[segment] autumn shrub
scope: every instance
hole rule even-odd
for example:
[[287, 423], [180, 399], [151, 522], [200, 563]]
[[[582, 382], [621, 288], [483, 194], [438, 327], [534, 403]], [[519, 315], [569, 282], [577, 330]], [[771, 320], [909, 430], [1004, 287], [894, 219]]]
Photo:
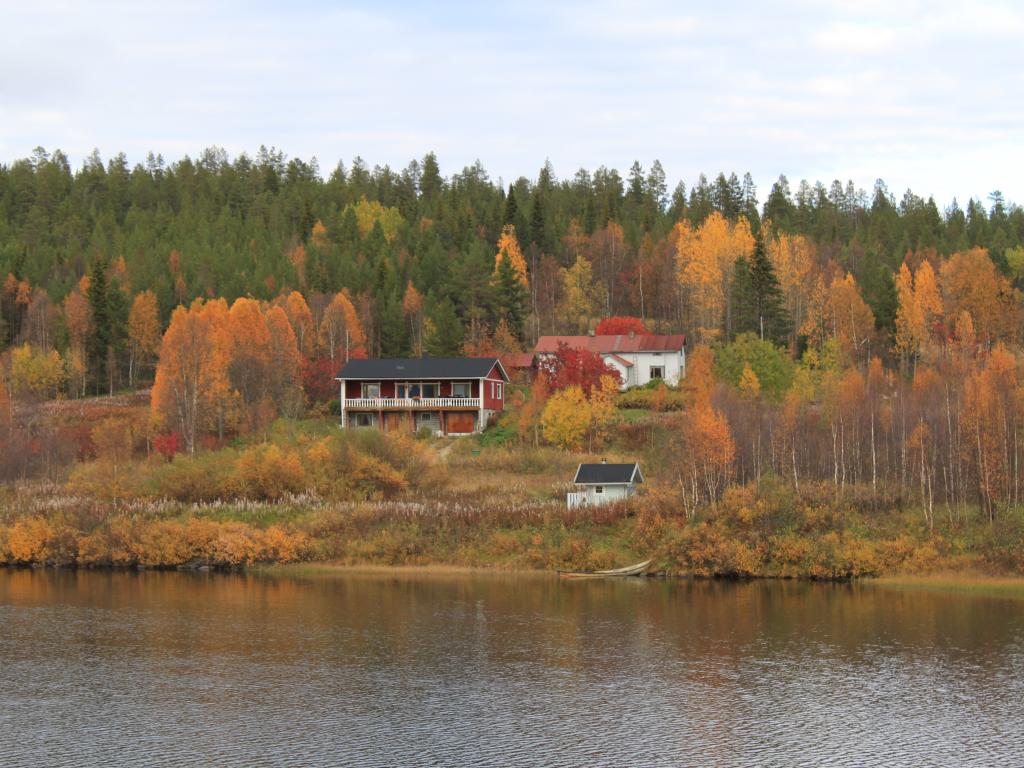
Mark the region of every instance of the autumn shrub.
[[615, 402], [617, 409], [638, 409], [656, 411], [683, 411], [686, 406], [686, 395], [678, 389], [669, 387], [662, 382], [652, 382], [653, 386], [649, 384], [641, 387], [633, 387], [617, 395]]
[[302, 492], [306, 487], [306, 473], [301, 460], [295, 452], [272, 445], [256, 445], [245, 450], [238, 459], [235, 469], [235, 477], [239, 497], [263, 500], [277, 500], [287, 495]]
[[236, 451], [232, 449], [223, 449], [198, 454], [194, 457], [184, 454], [178, 454], [168, 463], [149, 465], [141, 474], [139, 486], [141, 493], [151, 498], [167, 498], [189, 503], [209, 502], [236, 496], [238, 486], [235, 476]]
[[49, 562], [51, 557], [50, 540], [54, 533], [53, 528], [47, 519], [40, 517], [28, 517], [18, 521], [8, 528], [6, 537], [5, 550], [2, 554], [7, 562], [18, 564], [37, 563], [44, 563]]

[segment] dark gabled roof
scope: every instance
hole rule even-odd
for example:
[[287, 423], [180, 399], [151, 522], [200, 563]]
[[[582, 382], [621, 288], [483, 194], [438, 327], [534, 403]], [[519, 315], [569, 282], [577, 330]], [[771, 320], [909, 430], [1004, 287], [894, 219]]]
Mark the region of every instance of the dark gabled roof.
[[409, 380], [428, 379], [461, 379], [484, 378], [496, 367], [504, 381], [510, 380], [497, 358], [451, 358], [425, 357], [420, 358], [367, 359], [350, 360], [342, 369], [336, 378], [343, 379]]
[[634, 482], [644, 483], [642, 474], [638, 463], [623, 463], [615, 464], [603, 463], [588, 463], [579, 465], [574, 481], [575, 484], [595, 484], [604, 485], [627, 484]]

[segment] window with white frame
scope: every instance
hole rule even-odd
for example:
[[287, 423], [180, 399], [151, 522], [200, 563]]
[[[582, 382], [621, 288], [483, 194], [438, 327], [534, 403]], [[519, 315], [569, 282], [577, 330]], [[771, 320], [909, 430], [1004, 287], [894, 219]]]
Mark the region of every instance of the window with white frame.
[[470, 398], [472, 395], [472, 387], [471, 382], [452, 382], [452, 398]]
[[380, 382], [363, 382], [361, 385], [361, 398], [380, 398]]
[[664, 378], [664, 366], [651, 366], [649, 376], [650, 379], [660, 379]]
[[596, 486], [595, 487], [595, 493], [598, 494], [603, 494], [604, 491], [603, 486], [598, 485]]
[[352, 426], [361, 427], [371, 427], [375, 425], [376, 419], [376, 414], [370, 413], [353, 413], [351, 416], [351, 422]]
[[396, 384], [396, 396], [401, 399], [418, 398], [430, 398], [437, 397], [439, 392], [439, 383], [435, 382], [424, 383], [414, 382], [402, 382]]
[[495, 383], [495, 398], [501, 401], [502, 397], [502, 383]]

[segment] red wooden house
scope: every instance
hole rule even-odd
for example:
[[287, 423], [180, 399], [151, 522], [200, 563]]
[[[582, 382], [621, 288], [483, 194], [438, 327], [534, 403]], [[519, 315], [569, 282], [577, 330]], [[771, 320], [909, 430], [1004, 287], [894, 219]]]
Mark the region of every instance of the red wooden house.
[[493, 416], [503, 410], [509, 378], [498, 358], [441, 358], [426, 357], [406, 359], [369, 359], [351, 360], [339, 371], [341, 427], [375, 427], [384, 431], [401, 431], [414, 432], [425, 427], [441, 435], [461, 435], [482, 431]]

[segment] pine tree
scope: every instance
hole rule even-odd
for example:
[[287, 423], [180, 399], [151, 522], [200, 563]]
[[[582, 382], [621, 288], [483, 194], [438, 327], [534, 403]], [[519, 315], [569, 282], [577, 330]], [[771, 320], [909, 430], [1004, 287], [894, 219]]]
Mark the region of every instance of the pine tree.
[[784, 344], [790, 330], [790, 320], [785, 305], [784, 296], [773, 266], [764, 247], [763, 237], [759, 234], [755, 240], [755, 246], [750, 268], [751, 293], [757, 318], [757, 327], [755, 331], [762, 340], [768, 339], [778, 344]]

